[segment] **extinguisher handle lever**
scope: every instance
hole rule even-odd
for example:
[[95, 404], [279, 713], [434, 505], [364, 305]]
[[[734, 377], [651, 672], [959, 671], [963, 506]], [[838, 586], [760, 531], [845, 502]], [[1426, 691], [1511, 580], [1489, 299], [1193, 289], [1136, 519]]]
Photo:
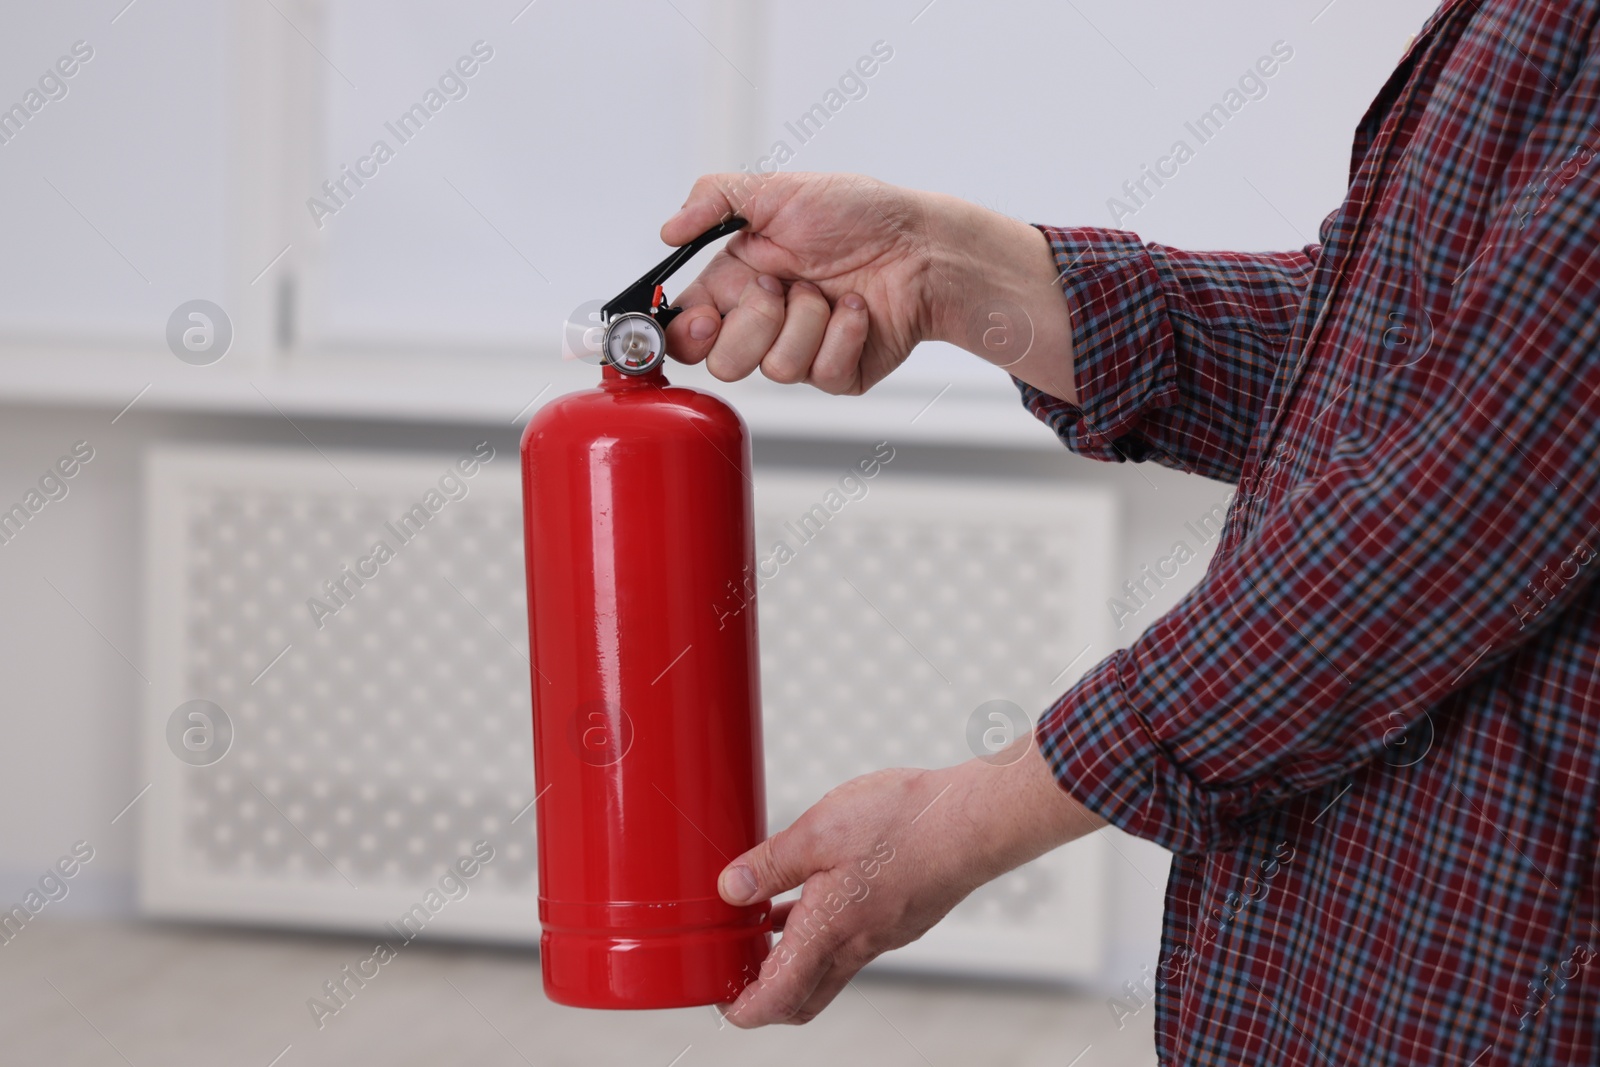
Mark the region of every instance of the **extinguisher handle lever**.
[[617, 315], [632, 312], [655, 315], [664, 328], [677, 309], [664, 308], [656, 309], [655, 298], [656, 290], [691, 258], [709, 244], [742, 228], [747, 224], [746, 219], [732, 215], [674, 251], [642, 277], [603, 306], [601, 312], [603, 320], [608, 320]]

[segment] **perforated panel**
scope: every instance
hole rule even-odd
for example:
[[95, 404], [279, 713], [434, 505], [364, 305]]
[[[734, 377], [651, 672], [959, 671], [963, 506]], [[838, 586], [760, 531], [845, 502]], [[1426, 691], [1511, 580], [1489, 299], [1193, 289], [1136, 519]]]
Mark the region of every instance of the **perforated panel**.
[[[151, 662], [160, 666], [147, 728], [151, 792], [141, 890], [147, 907], [160, 913], [376, 927], [402, 914], [480, 839], [496, 848], [465, 900], [450, 902], [429, 925], [443, 931], [535, 938], [533, 817], [516, 817], [533, 797], [517, 457], [498, 454], [467, 477], [454, 465], [472, 450], [466, 441], [459, 454], [400, 459], [342, 454], [163, 452], [152, 456], [148, 470]], [[214, 701], [232, 721], [234, 737], [228, 754], [208, 766], [186, 766], [171, 751], [166, 722], [175, 707], [192, 698]], [[380, 564], [374, 549], [381, 541], [393, 554]], [[402, 518], [420, 503], [427, 521]]]
[[[870, 480], [844, 472], [758, 476], [756, 538], [758, 561], [764, 708], [772, 825], [785, 826], [838, 782], [885, 766], [945, 766], [992, 751], [980, 743], [986, 730], [999, 730], [998, 743], [1020, 732], [987, 715], [1002, 700], [1030, 726], [1040, 711], [1106, 651], [1103, 606], [1114, 515], [1106, 494], [1038, 485], [901, 476], [891, 463]], [[1092, 838], [1048, 855], [979, 889], [924, 938], [889, 958], [896, 964], [1061, 977], [1087, 975], [1100, 958], [1102, 844]]]
[[[464, 900], [450, 902], [430, 920], [429, 931], [517, 940], [536, 939], [533, 795], [517, 457], [503, 454], [441, 485], [472, 442], [455, 455], [415, 457], [174, 449], [153, 453], [147, 471], [150, 663], [157, 665], [145, 733], [149, 779], [140, 893], [147, 909], [158, 914], [376, 929], [402, 915], [479, 839], [497, 851]], [[983, 702], [1003, 698], [1034, 714], [1097, 658], [1112, 514], [1104, 497], [1029, 486], [1002, 487], [901, 477], [890, 467], [839, 492], [839, 474], [758, 476], [757, 555], [767, 561], [782, 540], [791, 553], [763, 571], [759, 600], [771, 825], [784, 826], [835, 784], [882, 766], [950, 764], [970, 757], [969, 720]], [[1067, 977], [1090, 972], [1098, 961], [1101, 855], [1092, 839], [1047, 857], [980, 890], [929, 936], [886, 963]], [[180, 752], [170, 720], [190, 700], [213, 701], [233, 726], [227, 752]], [[417, 531], [399, 520], [428, 502], [439, 504]]]

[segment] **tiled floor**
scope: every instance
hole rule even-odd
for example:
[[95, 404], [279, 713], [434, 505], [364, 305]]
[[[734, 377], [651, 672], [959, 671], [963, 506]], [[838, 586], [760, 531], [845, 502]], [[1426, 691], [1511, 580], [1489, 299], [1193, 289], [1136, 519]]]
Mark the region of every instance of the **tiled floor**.
[[1117, 1029], [1103, 999], [1035, 988], [876, 977], [860, 978], [823, 1016], [808, 1025], [743, 1032], [722, 1025], [711, 1009], [609, 1014], [561, 1008], [542, 997], [536, 956], [527, 951], [461, 947], [407, 946], [319, 1030], [307, 1003], [329, 978], [372, 953], [371, 943], [359, 939], [219, 929], [45, 919], [0, 948], [0, 1065], [176, 1067], [257, 1067], [459, 1065], [633, 1065], [687, 1067], [774, 1065], [1031, 1065], [1117, 1067], [1154, 1064], [1148, 1009]]

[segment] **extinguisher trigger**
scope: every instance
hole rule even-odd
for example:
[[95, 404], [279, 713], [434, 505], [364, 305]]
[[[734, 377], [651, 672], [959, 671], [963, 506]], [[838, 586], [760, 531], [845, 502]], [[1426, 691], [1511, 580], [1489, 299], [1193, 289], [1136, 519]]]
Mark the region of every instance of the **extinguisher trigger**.
[[746, 225], [746, 220], [735, 215], [704, 232], [687, 244], [676, 249], [654, 268], [603, 306], [601, 312], [603, 321], [628, 312], [655, 313], [658, 305], [666, 303], [662, 288], [667, 279], [709, 243], [733, 233]]
[[673, 319], [677, 317], [684, 309], [680, 306], [675, 305], [661, 308], [655, 314], [655, 318], [664, 331]]

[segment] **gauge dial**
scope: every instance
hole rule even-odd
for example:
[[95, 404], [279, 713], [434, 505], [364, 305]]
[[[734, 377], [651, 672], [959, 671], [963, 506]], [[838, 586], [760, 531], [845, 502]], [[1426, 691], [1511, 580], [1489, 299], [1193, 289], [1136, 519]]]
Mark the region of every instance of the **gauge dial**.
[[651, 316], [633, 311], [617, 317], [606, 327], [604, 349], [607, 362], [625, 374], [640, 375], [647, 373], [661, 364], [664, 358], [665, 341], [663, 329]]

